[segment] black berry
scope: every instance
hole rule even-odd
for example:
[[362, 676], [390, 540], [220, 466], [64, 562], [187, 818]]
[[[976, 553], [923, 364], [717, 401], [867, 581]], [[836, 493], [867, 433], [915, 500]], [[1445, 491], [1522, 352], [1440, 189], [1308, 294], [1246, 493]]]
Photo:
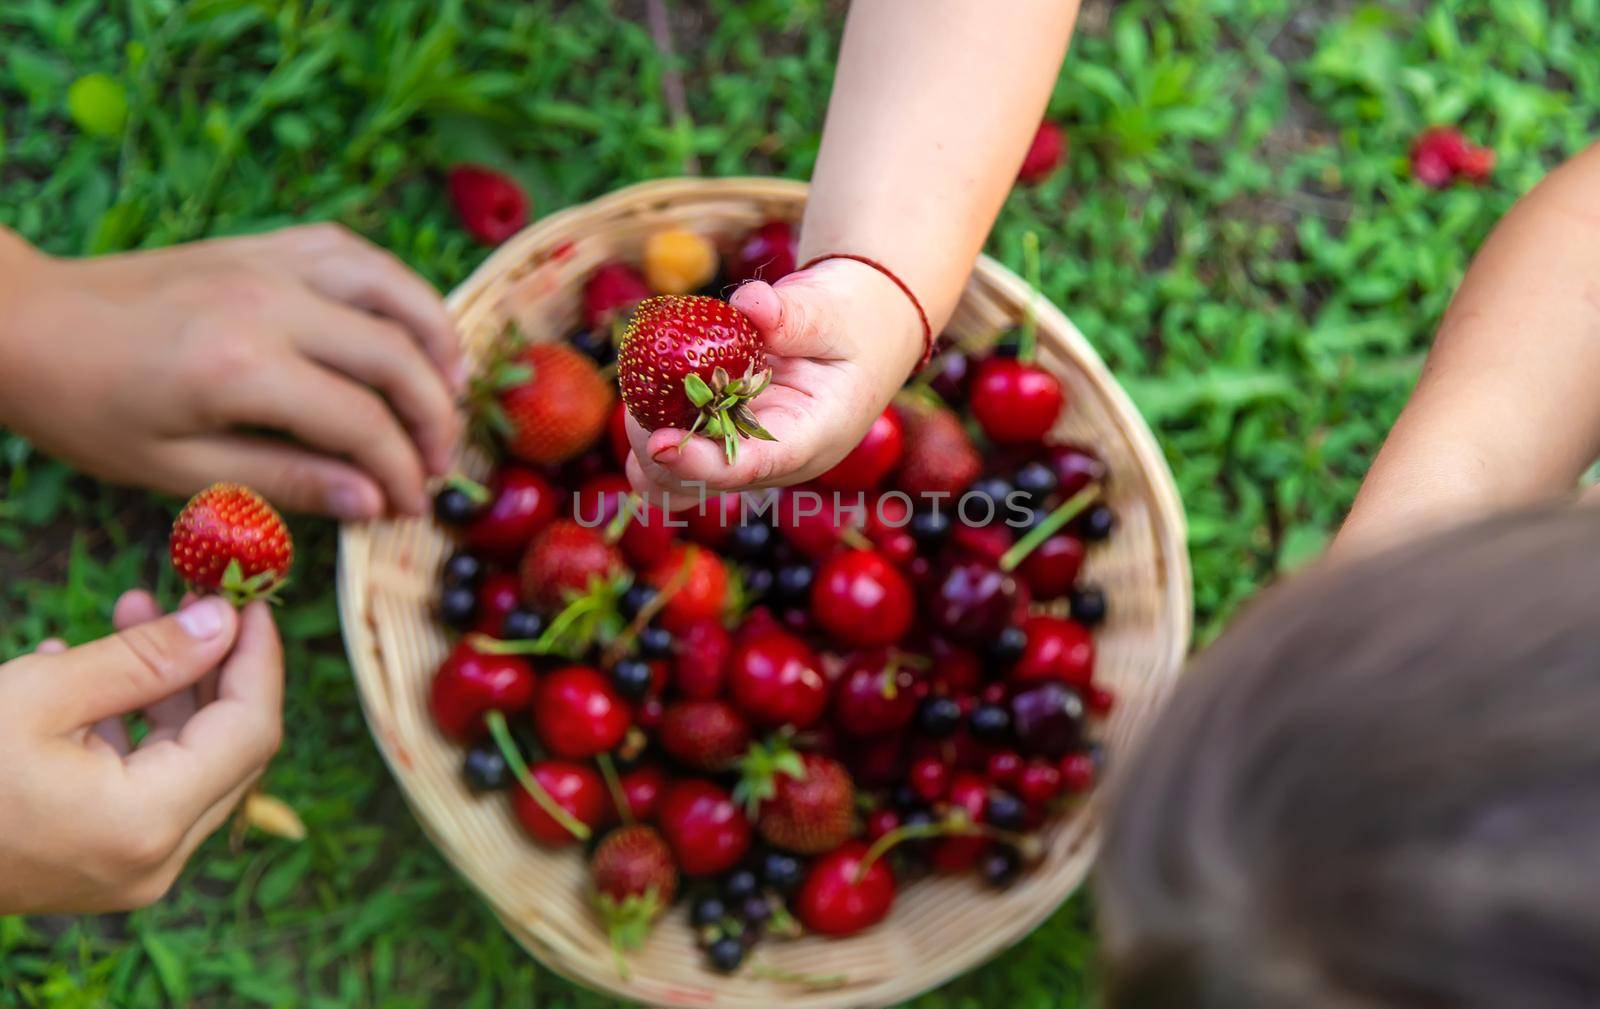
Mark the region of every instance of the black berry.
[[988, 649], [991, 660], [999, 665], [1008, 666], [1015, 663], [1022, 655], [1026, 648], [1028, 639], [1026, 631], [1020, 626], [1008, 626], [999, 632], [990, 644]]
[[1079, 533], [1083, 539], [1091, 541], [1105, 540], [1112, 534], [1116, 521], [1115, 512], [1106, 504], [1098, 504], [1091, 507], [1079, 520]]
[[1018, 798], [1008, 792], [996, 790], [989, 794], [985, 812], [985, 821], [993, 827], [1005, 830], [1020, 830], [1026, 823], [1026, 807]]
[[1011, 722], [1010, 712], [1003, 706], [991, 704], [984, 704], [974, 708], [969, 721], [971, 732], [976, 738], [988, 742], [996, 742], [1004, 739], [1010, 734]]
[[714, 895], [705, 895], [696, 900], [693, 904], [691, 910], [691, 923], [698, 928], [705, 928], [718, 925], [727, 915], [727, 909], [722, 899]]
[[653, 601], [658, 591], [654, 587], [644, 584], [635, 584], [625, 591], [618, 603], [619, 609], [624, 617], [631, 619]]
[[739, 967], [745, 954], [745, 947], [737, 937], [725, 936], [712, 943], [708, 951], [708, 956], [713, 969], [723, 973], [731, 973]]
[[616, 357], [615, 347], [608, 333], [603, 328], [594, 330], [579, 330], [572, 334], [570, 341], [575, 348], [594, 359], [601, 367], [610, 364]]
[[1017, 491], [1027, 496], [1031, 505], [1042, 505], [1047, 497], [1057, 489], [1058, 480], [1052, 468], [1042, 462], [1034, 461], [1026, 464], [1015, 474], [1014, 483]]
[[1009, 845], [995, 845], [984, 855], [981, 865], [981, 872], [986, 882], [995, 887], [1004, 888], [1014, 882], [1020, 872], [1021, 864], [1016, 850]]
[[809, 600], [810, 591], [814, 576], [814, 571], [810, 566], [798, 564], [781, 566], [776, 572], [773, 593], [778, 601], [793, 604], [803, 604]]
[[617, 662], [612, 671], [612, 681], [618, 693], [628, 700], [637, 701], [644, 699], [649, 694], [652, 683], [652, 673], [649, 663], [635, 659], [624, 659]]
[[637, 637], [637, 644], [640, 654], [647, 658], [667, 658], [673, 654], [674, 640], [672, 634], [663, 628], [650, 625], [641, 629]]
[[459, 526], [470, 522], [478, 514], [478, 506], [464, 490], [454, 486], [446, 486], [439, 491], [434, 500], [434, 512], [437, 519], [446, 525]]
[[443, 565], [441, 576], [442, 583], [447, 586], [462, 585], [475, 585], [483, 574], [485, 566], [482, 560], [474, 554], [463, 552], [457, 552], [449, 557]]
[[763, 858], [761, 868], [762, 880], [766, 886], [780, 894], [786, 896], [793, 892], [803, 880], [804, 867], [797, 857], [781, 852], [770, 852]]
[[939, 696], [926, 698], [918, 709], [918, 726], [925, 735], [936, 738], [943, 738], [955, 731], [961, 721], [961, 707], [953, 698]]
[[727, 553], [741, 560], [757, 560], [763, 558], [768, 553], [774, 537], [772, 527], [762, 522], [739, 524], [731, 532], [727, 545]]
[[1073, 588], [1069, 595], [1070, 613], [1073, 620], [1088, 626], [1094, 626], [1103, 622], [1107, 614], [1107, 602], [1104, 592], [1098, 587], [1088, 585]]
[[932, 546], [941, 542], [949, 535], [952, 525], [950, 513], [946, 508], [915, 512], [911, 517], [908, 526], [911, 535], [923, 546]]
[[508, 640], [531, 640], [539, 638], [545, 629], [545, 619], [536, 612], [520, 607], [507, 611], [502, 626], [502, 636]]
[[468, 786], [472, 791], [481, 793], [501, 790], [509, 786], [513, 779], [508, 763], [498, 747], [491, 742], [477, 745], [466, 751], [463, 766], [463, 775]]
[[464, 630], [472, 625], [477, 613], [477, 597], [473, 587], [466, 585], [448, 586], [441, 591], [439, 602], [439, 617], [447, 626], [459, 630]]

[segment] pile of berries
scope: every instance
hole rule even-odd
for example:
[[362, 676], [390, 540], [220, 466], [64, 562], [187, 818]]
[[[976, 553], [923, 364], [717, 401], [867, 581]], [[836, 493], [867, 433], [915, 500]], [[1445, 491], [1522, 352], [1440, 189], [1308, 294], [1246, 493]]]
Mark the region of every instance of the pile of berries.
[[[1047, 441], [1067, 405], [1061, 383], [1034, 362], [1031, 323], [980, 353], [950, 348], [913, 380], [840, 464], [809, 484], [763, 495], [720, 495], [673, 515], [639, 504], [624, 477], [623, 410], [726, 440], [749, 433], [743, 403], [767, 361], [719, 294], [744, 278], [776, 279], [794, 268], [794, 238], [787, 223], [770, 222], [728, 251], [686, 231], [647, 242], [644, 263], [603, 265], [585, 284], [583, 328], [564, 343], [514, 349], [492, 370], [483, 400], [499, 461], [486, 487], [455, 480], [438, 493], [435, 513], [459, 543], [442, 568], [437, 613], [462, 635], [433, 678], [429, 702], [439, 730], [465, 747], [463, 774], [475, 793], [504, 793], [526, 834], [546, 847], [588, 847], [596, 912], [618, 950], [634, 948], [680, 895], [714, 970], [737, 970], [758, 938], [801, 932], [847, 936], [884, 920], [900, 888], [924, 873], [977, 872], [997, 887], [1011, 884], [1040, 856], [1038, 832], [1052, 814], [1090, 789], [1101, 768], [1093, 727], [1114, 701], [1096, 675], [1094, 627], [1108, 615], [1105, 593], [1079, 576], [1086, 557], [1115, 530], [1116, 517], [1103, 500], [1107, 469], [1091, 447]], [[619, 357], [654, 357], [622, 377], [624, 406], [605, 375]], [[696, 376], [714, 393], [696, 402]]]

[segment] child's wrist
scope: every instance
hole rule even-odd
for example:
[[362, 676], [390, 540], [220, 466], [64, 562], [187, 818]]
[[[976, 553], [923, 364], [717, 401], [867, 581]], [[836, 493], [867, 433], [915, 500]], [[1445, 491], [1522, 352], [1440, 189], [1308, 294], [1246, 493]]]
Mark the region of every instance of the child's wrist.
[[34, 308], [51, 295], [53, 258], [33, 247], [13, 231], [0, 227], [0, 425], [18, 431], [22, 423], [13, 406], [22, 398], [8, 392], [7, 383], [26, 382], [28, 369], [19, 362], [26, 356], [26, 345], [34, 335], [40, 313]]

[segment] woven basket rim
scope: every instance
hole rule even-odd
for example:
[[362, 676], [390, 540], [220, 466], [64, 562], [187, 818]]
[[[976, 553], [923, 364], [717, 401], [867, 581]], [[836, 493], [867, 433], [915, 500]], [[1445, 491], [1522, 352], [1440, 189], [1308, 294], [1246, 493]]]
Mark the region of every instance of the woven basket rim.
[[[1137, 462], [1143, 498], [1148, 505], [1160, 563], [1164, 693], [1187, 651], [1192, 631], [1192, 592], [1185, 519], [1174, 480], [1151, 430], [1088, 341], [1066, 315], [1000, 263], [985, 255], [976, 264], [972, 275], [1016, 312], [1031, 304], [1041, 330], [1059, 341], [1061, 363], [1082, 373], [1093, 386]], [[347, 523], [340, 530], [338, 597], [344, 636], [366, 722], [406, 801], [430, 841], [482, 897], [509, 931], [544, 965], [573, 981], [624, 999], [674, 1005], [715, 1004], [704, 999], [663, 997], [661, 989], [640, 988], [590, 964], [576, 963], [518, 920], [442, 828], [430, 818], [414, 788], [403, 741], [385, 730], [392, 701], [379, 676], [370, 673], [370, 662], [383, 662], [365, 573], [371, 565], [375, 524]], [[630, 185], [590, 202], [565, 208], [539, 221], [489, 255], [445, 300], [453, 316], [467, 313], [501, 279], [518, 271], [570, 225], [644, 204], [667, 206], [684, 200], [747, 199], [760, 203], [802, 204], [808, 187], [798, 181], [747, 176], [712, 179], [664, 179]], [[865, 992], [826, 993], [782, 989], [782, 1000], [799, 1009], [842, 1009], [899, 1002], [938, 986], [994, 956], [1039, 926], [1081, 882], [1088, 869], [1085, 861], [1077, 879], [1061, 887], [1059, 895], [1008, 919], [994, 936], [973, 944], [971, 950], [920, 970], [915, 976]], [[1085, 811], [1074, 817], [1074, 847], [1092, 856], [1099, 818], [1097, 794]], [[716, 987], [708, 974], [702, 985]]]

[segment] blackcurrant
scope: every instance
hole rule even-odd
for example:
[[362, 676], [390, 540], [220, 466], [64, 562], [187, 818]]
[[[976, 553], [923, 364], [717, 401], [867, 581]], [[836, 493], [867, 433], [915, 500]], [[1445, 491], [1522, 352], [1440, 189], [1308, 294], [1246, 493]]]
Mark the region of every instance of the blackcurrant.
[[447, 586], [462, 585], [475, 585], [483, 574], [485, 566], [481, 558], [468, 552], [457, 552], [449, 557], [442, 567], [441, 578], [442, 583]]
[[463, 776], [470, 790], [476, 792], [489, 792], [504, 789], [512, 782], [513, 776], [504, 755], [493, 742], [478, 744], [467, 750], [463, 761]]
[[707, 952], [712, 968], [723, 973], [731, 973], [739, 967], [745, 955], [745, 947], [737, 937], [725, 936], [714, 941]]
[[770, 568], [764, 567], [754, 567], [743, 570], [743, 585], [748, 595], [752, 598], [763, 598], [770, 594], [776, 581], [776, 576]]
[[758, 928], [764, 925], [772, 916], [772, 907], [766, 898], [758, 893], [746, 899], [741, 908], [741, 917], [749, 926]]
[[1116, 521], [1116, 515], [1109, 506], [1102, 503], [1093, 506], [1079, 519], [1079, 532], [1083, 539], [1091, 541], [1105, 540], [1112, 534]]
[[737, 525], [731, 532], [726, 548], [729, 555], [742, 560], [758, 560], [768, 553], [774, 537], [773, 528], [762, 521]]
[[781, 895], [787, 896], [797, 888], [803, 879], [805, 869], [798, 857], [782, 852], [770, 852], [763, 858], [761, 867], [763, 883]]
[[778, 568], [775, 577], [773, 593], [778, 601], [793, 604], [803, 604], [808, 601], [814, 576], [813, 568], [807, 565], [791, 564]]
[[439, 600], [439, 616], [441, 621], [450, 627], [459, 630], [464, 630], [471, 626], [477, 616], [477, 595], [473, 588], [467, 585], [457, 585], [444, 588], [441, 592]]
[[731, 905], [737, 905], [759, 892], [760, 883], [755, 873], [748, 869], [736, 869], [725, 877], [722, 884], [722, 896]]
[[608, 365], [615, 359], [616, 350], [608, 332], [603, 327], [592, 330], [584, 329], [571, 334], [570, 343], [581, 352], [589, 356], [602, 366]]
[[653, 601], [658, 591], [653, 587], [642, 583], [633, 585], [625, 591], [618, 602], [619, 610], [625, 618], [631, 619]]
[[1057, 489], [1058, 481], [1054, 469], [1042, 462], [1034, 461], [1026, 464], [1016, 473], [1013, 481], [1017, 491], [1027, 496], [1030, 504], [1037, 506], [1042, 505], [1047, 497]]
[[545, 620], [539, 613], [518, 606], [507, 612], [502, 625], [502, 636], [508, 640], [531, 640], [539, 638], [545, 628]]
[[1009, 711], [1001, 705], [983, 704], [974, 709], [969, 719], [969, 724], [972, 734], [980, 740], [987, 742], [996, 742], [1004, 740], [1010, 735], [1011, 719]]
[[940, 696], [925, 698], [917, 712], [918, 726], [924, 735], [936, 738], [943, 738], [955, 731], [961, 721], [961, 707], [953, 698]]
[[458, 526], [468, 523], [477, 515], [479, 508], [477, 504], [467, 492], [456, 486], [446, 486], [439, 491], [434, 500], [434, 514], [439, 521], [447, 525]]
[[698, 928], [705, 928], [718, 925], [727, 915], [727, 907], [721, 898], [715, 895], [705, 895], [694, 901], [691, 910], [691, 923]]
[[637, 643], [640, 654], [646, 658], [667, 658], [673, 654], [674, 642], [672, 634], [664, 628], [648, 625], [638, 633]]
[[1072, 589], [1069, 595], [1070, 611], [1071, 616], [1075, 621], [1088, 626], [1099, 625], [1107, 616], [1107, 602], [1104, 592], [1098, 587], [1085, 585]]
[[984, 855], [981, 865], [981, 872], [986, 882], [995, 887], [1002, 888], [1009, 886], [1019, 875], [1021, 866], [1019, 857], [1015, 849], [1008, 844], [995, 845]]
[[1021, 626], [1007, 626], [989, 644], [988, 652], [990, 659], [998, 665], [1007, 666], [1014, 664], [1024, 653], [1028, 640], [1026, 631]]
[[985, 810], [985, 821], [992, 826], [1004, 830], [1020, 830], [1026, 823], [1026, 807], [1019, 799], [1008, 792], [996, 790], [990, 792]]
[[949, 510], [936, 508], [931, 510], [915, 512], [911, 517], [908, 526], [911, 535], [924, 547], [933, 546], [941, 542], [950, 534], [952, 522]]
[[635, 659], [623, 659], [618, 661], [612, 670], [612, 680], [617, 692], [626, 699], [634, 701], [642, 700], [649, 694], [652, 683], [652, 673], [649, 663]]

